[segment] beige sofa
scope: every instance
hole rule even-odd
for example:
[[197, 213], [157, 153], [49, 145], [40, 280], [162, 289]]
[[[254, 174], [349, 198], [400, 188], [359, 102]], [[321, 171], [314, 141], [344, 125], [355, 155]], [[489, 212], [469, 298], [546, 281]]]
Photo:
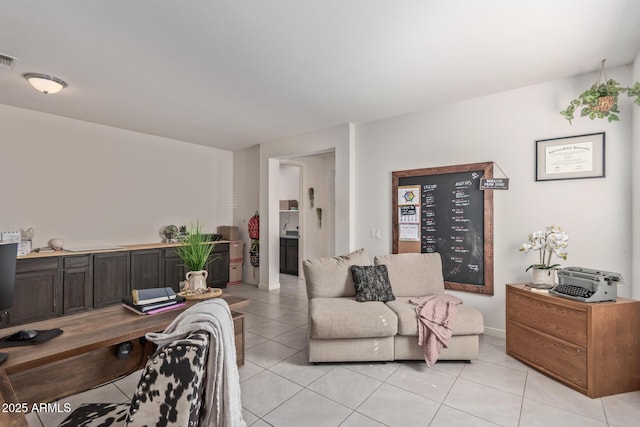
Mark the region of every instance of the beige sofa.
[[[445, 293], [440, 255], [436, 253], [426, 254], [399, 254], [374, 257], [374, 265], [387, 265], [389, 280], [395, 299], [386, 303], [377, 301], [363, 302], [356, 301], [356, 293], [351, 274], [351, 265], [372, 265], [365, 250], [360, 250], [344, 256], [304, 260], [303, 266], [309, 303], [309, 362], [381, 361], [402, 360], [424, 360], [424, 352], [417, 339], [418, 330], [416, 306], [408, 302], [411, 297]], [[440, 354], [439, 360], [470, 360], [478, 358], [479, 337], [484, 331], [483, 317], [480, 312], [466, 305], [457, 305], [458, 311], [454, 322], [452, 338]]]

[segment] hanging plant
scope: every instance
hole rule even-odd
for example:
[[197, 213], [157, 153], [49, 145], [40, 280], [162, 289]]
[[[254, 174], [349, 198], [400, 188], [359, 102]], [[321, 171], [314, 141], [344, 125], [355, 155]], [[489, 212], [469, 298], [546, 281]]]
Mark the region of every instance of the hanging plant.
[[603, 60], [601, 66], [600, 74], [597, 82], [581, 94], [576, 99], [572, 100], [567, 108], [559, 113], [571, 123], [574, 118], [574, 114], [577, 109], [581, 107], [580, 117], [589, 117], [592, 121], [596, 118], [607, 118], [608, 122], [619, 121], [618, 98], [621, 93], [626, 93], [628, 97], [636, 98], [634, 102], [636, 105], [640, 105], [640, 83], [636, 82], [633, 87], [623, 87], [616, 81], [612, 79], [607, 79]]
[[308, 190], [308, 194], [310, 203], [310, 207], [313, 208], [314, 206], [314, 188], [312, 187], [311, 186]]
[[322, 226], [322, 215], [323, 211], [322, 208], [316, 208], [316, 212], [318, 220], [318, 227], [321, 228]]

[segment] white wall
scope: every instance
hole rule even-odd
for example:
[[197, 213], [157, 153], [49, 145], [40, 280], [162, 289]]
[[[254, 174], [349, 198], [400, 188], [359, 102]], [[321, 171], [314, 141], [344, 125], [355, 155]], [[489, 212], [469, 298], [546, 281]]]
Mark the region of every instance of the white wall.
[[244, 244], [243, 282], [254, 284], [258, 285], [259, 269], [250, 265], [249, 258], [250, 240], [248, 236], [247, 222], [259, 210], [260, 172], [260, 151], [258, 145], [248, 149], [237, 151], [233, 153], [233, 191], [235, 203], [235, 207], [233, 211], [233, 225], [238, 226], [240, 237]]
[[353, 172], [354, 152], [353, 125], [344, 125], [316, 132], [261, 144], [260, 149], [260, 201], [261, 223], [260, 238], [261, 250], [260, 287], [264, 289], [273, 289], [279, 287], [279, 266], [276, 259], [269, 259], [269, 254], [275, 254], [279, 249], [278, 211], [279, 173], [280, 159], [292, 158], [331, 151], [335, 152], [336, 173], [335, 218], [335, 247], [337, 253], [346, 253], [352, 249], [353, 239], [354, 179]]
[[280, 164], [280, 177], [279, 200], [300, 200], [300, 167], [288, 164]]
[[[302, 168], [303, 176], [298, 178], [303, 182], [303, 188], [299, 203], [300, 214], [280, 214], [278, 219], [288, 218], [295, 222], [293, 216], [298, 215], [301, 235], [301, 259], [336, 255], [335, 245], [335, 152], [329, 152], [314, 155], [290, 158], [281, 161], [279, 173], [288, 169]], [[256, 146], [249, 149], [234, 152], [234, 193], [237, 201], [234, 213], [234, 225], [239, 226], [240, 235], [244, 242], [245, 248], [244, 281], [251, 284], [258, 284], [258, 269], [253, 268], [248, 262], [250, 241], [246, 229], [247, 221], [259, 207], [259, 148]], [[323, 224], [321, 228], [317, 226], [315, 207], [324, 207]], [[314, 210], [309, 207], [308, 189], [311, 185], [316, 191]], [[326, 138], [327, 141], [339, 141], [339, 138]], [[283, 188], [279, 188], [278, 198], [283, 198], [280, 192]], [[283, 179], [283, 175], [279, 174], [279, 182]]]
[[[301, 166], [281, 163], [279, 171], [279, 200], [294, 200], [298, 202], [298, 208], [302, 204], [301, 195]], [[293, 230], [299, 230], [300, 222], [300, 215], [299, 211], [289, 212], [281, 212], [279, 214], [279, 230], [282, 235], [286, 234], [286, 231]]]
[[186, 224], [197, 219], [204, 223], [207, 230], [215, 231], [217, 225], [229, 224], [232, 218], [231, 181], [233, 153], [216, 149], [4, 105], [0, 105], [0, 127], [2, 134], [0, 141], [0, 231], [34, 227], [36, 234], [33, 246], [44, 246], [53, 237], [63, 237], [66, 247], [157, 242], [161, 240], [159, 229], [168, 224]]
[[[490, 161], [496, 162], [510, 176], [510, 191], [494, 191], [494, 296], [459, 293], [466, 303], [482, 310], [487, 328], [499, 334], [504, 330], [505, 283], [530, 280], [524, 269], [535, 261], [534, 255], [517, 252], [529, 232], [554, 224], [562, 226], [570, 235], [569, 258], [563, 265], [591, 267], [622, 273], [628, 283], [619, 286], [620, 296], [631, 296], [631, 138], [632, 120], [630, 102], [621, 103], [621, 122], [610, 124], [603, 120], [576, 119], [572, 127], [558, 112], [573, 98], [597, 79], [597, 73], [575, 78], [555, 81], [489, 96], [465, 101], [410, 115], [363, 124], [356, 127], [355, 247], [366, 247], [371, 256], [389, 253], [392, 247], [391, 212], [391, 171]], [[606, 131], [606, 178], [539, 182], [534, 180], [535, 140], [591, 133]], [[622, 82], [629, 82], [632, 77], [630, 67], [607, 70], [610, 77]], [[372, 240], [368, 234], [371, 227], [382, 230], [382, 239]]]
[[[632, 276], [626, 281], [627, 285], [632, 288], [632, 299], [640, 299], [640, 168], [637, 166], [640, 165], [640, 106], [634, 106], [633, 111], [632, 154], [632, 169], [633, 173], [632, 184], [632, 189], [633, 193], [632, 197], [633, 203], [632, 213], [633, 223], [633, 248], [632, 253], [633, 257], [632, 262], [633, 269]], [[633, 76], [629, 84], [637, 82], [640, 82], [640, 52], [639, 52], [633, 65]]]
[[[304, 218], [304, 231], [301, 241], [303, 247], [302, 258], [315, 258], [336, 255], [335, 250], [335, 154], [331, 152], [318, 155], [301, 157], [294, 159], [304, 165], [305, 177], [304, 175], [303, 203], [301, 207], [301, 213]], [[308, 187], [314, 187], [314, 207], [311, 209], [308, 193]], [[321, 226], [319, 224], [316, 209], [321, 208], [323, 212]]]

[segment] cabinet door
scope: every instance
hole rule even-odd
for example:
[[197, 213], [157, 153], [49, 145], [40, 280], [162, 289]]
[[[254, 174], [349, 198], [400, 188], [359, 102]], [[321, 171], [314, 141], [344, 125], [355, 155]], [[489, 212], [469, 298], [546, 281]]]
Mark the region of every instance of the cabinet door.
[[58, 257], [45, 257], [47, 258], [18, 260], [16, 267], [16, 278], [14, 299], [12, 309], [8, 311], [7, 323], [11, 325], [18, 324], [55, 317], [60, 314], [60, 273]]
[[119, 303], [122, 297], [130, 295], [131, 290], [129, 270], [130, 266], [130, 252], [114, 252], [110, 253], [93, 254], [93, 262], [94, 282], [94, 307], [97, 308]]
[[67, 269], [63, 270], [63, 314], [70, 314], [91, 309], [93, 304], [93, 299], [90, 273], [89, 268], [78, 268], [74, 269]]
[[298, 275], [298, 239], [287, 239], [286, 248], [286, 269], [288, 274]]
[[34, 271], [16, 274], [16, 278], [14, 300], [13, 306], [9, 313], [9, 324], [19, 324], [56, 317], [60, 314], [59, 305], [60, 288], [59, 269], [53, 270]]
[[185, 276], [186, 272], [181, 260], [177, 255], [175, 249], [165, 249], [163, 260], [164, 286], [171, 286], [176, 292], [180, 292], [179, 283], [185, 280]]
[[63, 298], [63, 314], [70, 314], [88, 310], [93, 307], [93, 289], [91, 265], [91, 255], [82, 256], [64, 257], [63, 262], [62, 282]]
[[280, 273], [286, 274], [287, 272], [286, 251], [286, 240], [288, 239], [280, 238]]
[[216, 244], [212, 254], [216, 259], [207, 266], [208, 276], [207, 281], [207, 285], [211, 287], [226, 288], [229, 278], [229, 244], [224, 243], [220, 244]]
[[162, 262], [162, 254], [160, 249], [153, 249], [149, 250], [131, 251], [131, 289], [144, 289], [164, 286]]

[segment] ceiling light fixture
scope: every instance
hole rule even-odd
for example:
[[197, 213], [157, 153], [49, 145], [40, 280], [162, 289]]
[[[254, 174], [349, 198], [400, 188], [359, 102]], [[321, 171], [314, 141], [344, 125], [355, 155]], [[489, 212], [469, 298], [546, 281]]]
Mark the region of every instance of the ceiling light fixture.
[[67, 87], [67, 83], [60, 79], [52, 76], [36, 73], [27, 73], [22, 76], [28, 80], [31, 85], [36, 89], [41, 92], [47, 94], [54, 94], [61, 91], [63, 88]]

